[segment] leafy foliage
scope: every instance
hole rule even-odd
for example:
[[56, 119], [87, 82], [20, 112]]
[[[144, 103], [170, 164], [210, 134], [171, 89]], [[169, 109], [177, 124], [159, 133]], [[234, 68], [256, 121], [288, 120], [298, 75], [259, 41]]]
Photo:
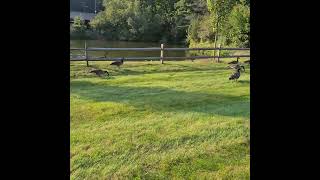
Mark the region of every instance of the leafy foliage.
[[[217, 42], [225, 46], [234, 46], [249, 47], [250, 33], [250, 11], [249, 0], [207, 0], [208, 9], [210, 13], [203, 16], [203, 18], [200, 18], [198, 23], [191, 23], [189, 29], [189, 33], [193, 33], [188, 35], [188, 41], [191, 42], [207, 41], [209, 43], [214, 42], [214, 35], [218, 34], [217, 35]], [[195, 33], [198, 36], [194, 36]]]
[[74, 18], [74, 23], [72, 25], [72, 30], [76, 33], [84, 33], [86, 29], [86, 27], [84, 21], [81, 17], [78, 16]]
[[250, 34], [250, 21], [249, 23], [250, 17], [250, 10], [248, 6], [244, 6], [239, 4], [235, 6], [234, 6], [228, 18], [228, 22], [227, 27], [228, 31], [224, 31], [227, 37], [229, 42], [232, 43], [237, 46], [245, 47], [249, 47]]
[[86, 33], [86, 28], [87, 30], [84, 20], [80, 17], [78, 16], [74, 18], [74, 22], [70, 27], [70, 31], [73, 36], [73, 37], [77, 37], [79, 38], [84, 37]]
[[120, 1], [116, 0], [104, 0], [103, 3], [105, 10], [99, 13], [90, 24], [93, 30], [106, 39], [133, 41], [175, 42], [182, 42], [195, 43], [206, 42], [211, 43], [215, 41], [215, 36], [217, 35], [216, 41], [224, 46], [235, 46], [248, 47], [250, 38], [250, 0], [124, 0]]

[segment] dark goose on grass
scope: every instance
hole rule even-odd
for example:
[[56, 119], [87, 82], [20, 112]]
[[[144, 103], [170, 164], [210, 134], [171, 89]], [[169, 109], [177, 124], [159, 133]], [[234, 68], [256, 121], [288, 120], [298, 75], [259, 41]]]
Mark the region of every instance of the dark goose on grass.
[[109, 65], [114, 65], [120, 67], [123, 63], [124, 62], [124, 58], [122, 58], [120, 59], [122, 60], [113, 62]]
[[237, 71], [230, 76], [229, 79], [230, 80], [235, 80], [239, 79], [240, 75], [241, 75], [240, 72], [241, 69], [239, 69], [241, 68], [237, 69]]
[[235, 65], [231, 65], [227, 67], [233, 69], [237, 70], [242, 68], [245, 73], [245, 67], [242, 65], [237, 64]]
[[232, 61], [227, 64], [238, 64], [239, 62], [239, 56], [236, 61]]
[[104, 71], [99, 69], [96, 70], [89, 71], [91, 72], [89, 73], [93, 73], [100, 77], [107, 74], [108, 77], [109, 75], [108, 71]]

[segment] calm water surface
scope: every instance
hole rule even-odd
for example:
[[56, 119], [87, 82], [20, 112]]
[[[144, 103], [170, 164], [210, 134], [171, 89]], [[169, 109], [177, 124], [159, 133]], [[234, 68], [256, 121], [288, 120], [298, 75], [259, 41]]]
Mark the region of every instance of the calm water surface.
[[[160, 43], [148, 42], [138, 42], [116, 41], [94, 40], [87, 40], [87, 47], [111, 48], [143, 48], [156, 47], [160, 47]], [[160, 56], [160, 51], [127, 51], [108, 51], [107, 53], [103, 51], [97, 51], [95, 52], [88, 52], [89, 57], [90, 56], [98, 56], [117, 57], [151, 57]], [[187, 55], [185, 51], [166, 51], [164, 56], [174, 56], [178, 57], [181, 56], [185, 56]], [[70, 40], [70, 47], [77, 48], [83, 48], [84, 46], [84, 40]], [[166, 44], [165, 43], [165, 47], [185, 47], [184, 45]], [[73, 51], [73, 54], [83, 54], [83, 52], [77, 51]]]

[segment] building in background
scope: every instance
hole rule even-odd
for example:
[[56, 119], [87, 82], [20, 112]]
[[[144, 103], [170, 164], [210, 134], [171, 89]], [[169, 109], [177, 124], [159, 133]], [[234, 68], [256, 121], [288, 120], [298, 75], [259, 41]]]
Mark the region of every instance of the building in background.
[[86, 22], [86, 24], [92, 20], [95, 16], [98, 13], [103, 10], [102, 1], [104, 0], [70, 0], [70, 23], [73, 23], [74, 17], [79, 16]]
[[97, 13], [103, 10], [102, 1], [104, 0], [70, 0], [70, 11], [73, 12], [78, 12], [93, 13]]

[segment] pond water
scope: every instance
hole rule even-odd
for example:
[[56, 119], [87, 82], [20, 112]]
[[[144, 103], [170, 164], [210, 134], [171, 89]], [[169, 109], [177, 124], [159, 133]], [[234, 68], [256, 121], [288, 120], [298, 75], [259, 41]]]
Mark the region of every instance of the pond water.
[[[141, 48], [160, 47], [160, 43], [148, 42], [138, 42], [116, 41], [94, 40], [87, 40], [87, 47], [109, 48]], [[110, 51], [106, 52], [102, 51], [96, 51], [92, 52], [88, 52], [88, 56], [104, 56], [104, 55], [108, 57], [151, 57], [160, 56], [160, 51]], [[165, 56], [169, 56], [182, 57], [187, 55], [187, 52], [183, 51], [165, 51]], [[84, 47], [85, 41], [83, 40], [70, 40], [70, 47], [75, 48], [82, 48]], [[165, 47], [186, 47], [185, 45], [167, 44], [165, 44]], [[73, 54], [83, 54], [83, 52], [77, 51], [73, 51]]]

